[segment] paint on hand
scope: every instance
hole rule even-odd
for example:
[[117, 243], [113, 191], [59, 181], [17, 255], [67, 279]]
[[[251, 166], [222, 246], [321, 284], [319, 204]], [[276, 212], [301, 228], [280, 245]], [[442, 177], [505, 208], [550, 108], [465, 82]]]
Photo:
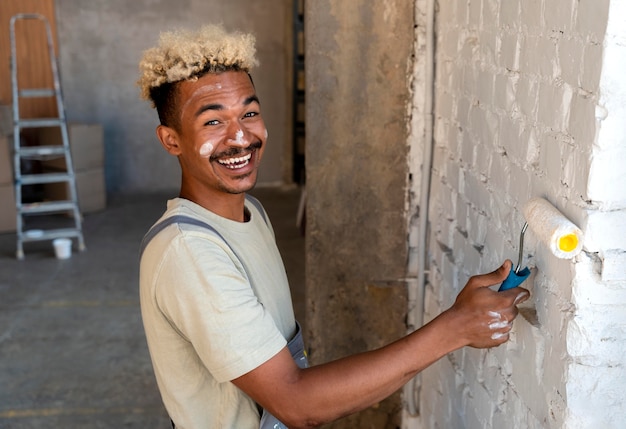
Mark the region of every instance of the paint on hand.
[[207, 141], [200, 147], [199, 152], [200, 156], [207, 158], [209, 158], [213, 152], [214, 151], [214, 147], [212, 143], [213, 142]]
[[510, 323], [504, 320], [497, 320], [499, 321], [494, 321], [488, 325], [489, 329], [494, 330], [501, 329], [510, 326]]
[[508, 333], [496, 332], [492, 334], [491, 338], [494, 340], [498, 340], [504, 337], [509, 335]]
[[491, 330], [495, 330], [502, 329], [510, 325], [508, 321], [503, 317], [502, 317], [501, 313], [493, 311], [488, 311], [488, 315], [492, 317], [494, 317], [493, 318], [487, 327]]
[[528, 296], [529, 296], [527, 292], [523, 292], [519, 294], [518, 294], [514, 302], [514, 305], [516, 305], [523, 301], [525, 301]]
[[487, 314], [495, 319], [495, 321], [499, 321], [503, 319], [502, 315], [498, 312], [492, 311], [488, 311]]

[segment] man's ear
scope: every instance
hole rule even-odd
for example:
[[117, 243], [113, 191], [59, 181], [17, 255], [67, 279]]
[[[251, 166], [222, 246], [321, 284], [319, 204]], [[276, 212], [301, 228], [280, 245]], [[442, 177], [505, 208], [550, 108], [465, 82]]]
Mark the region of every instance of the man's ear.
[[165, 150], [172, 155], [177, 156], [181, 154], [180, 140], [177, 132], [173, 129], [169, 127], [163, 125], [159, 125], [156, 129], [156, 134]]

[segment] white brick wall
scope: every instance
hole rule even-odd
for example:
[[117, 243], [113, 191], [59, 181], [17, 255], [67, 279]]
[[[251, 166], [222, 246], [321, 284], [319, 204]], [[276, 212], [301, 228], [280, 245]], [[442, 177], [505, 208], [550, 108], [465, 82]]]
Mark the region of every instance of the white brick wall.
[[[533, 296], [516, 323], [509, 343], [493, 350], [462, 349], [443, 359], [422, 374], [421, 425], [426, 428], [622, 428], [626, 421], [623, 389], [626, 384], [626, 184], [626, 28], [626, 2], [617, 0], [454, 0], [438, 2], [433, 173], [429, 216], [431, 224], [429, 275], [424, 315], [427, 321], [449, 306], [470, 275], [495, 269], [506, 257], [516, 262], [523, 204], [532, 197], [544, 196], [586, 232], [584, 252], [572, 261], [558, 260], [528, 232], [526, 236], [526, 264], [535, 269], [527, 284]], [[420, 159], [413, 159], [412, 170], [419, 172]], [[423, 145], [420, 138], [414, 138], [411, 145]], [[416, 1], [418, 12], [425, 2]], [[420, 92], [415, 105], [422, 103]]]

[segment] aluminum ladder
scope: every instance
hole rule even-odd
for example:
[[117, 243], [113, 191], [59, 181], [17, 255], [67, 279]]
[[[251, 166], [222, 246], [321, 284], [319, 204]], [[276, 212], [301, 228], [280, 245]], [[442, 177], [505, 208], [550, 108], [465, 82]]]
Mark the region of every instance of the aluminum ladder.
[[[76, 238], [79, 251], [85, 250], [82, 228], [82, 219], [78, 203], [75, 175], [73, 169], [66, 118], [61, 89], [56, 55], [55, 55], [51, 28], [48, 20], [42, 14], [17, 14], [12, 17], [10, 21], [11, 67], [14, 155], [14, 180], [15, 185], [17, 249], [16, 255], [19, 260], [24, 258], [24, 242], [51, 240], [58, 238]], [[45, 26], [53, 83], [53, 88], [35, 88], [21, 89], [18, 80], [18, 60], [15, 28], [17, 21], [40, 20]], [[30, 184], [67, 183], [68, 198], [64, 200], [42, 201], [22, 203], [22, 187]], [[31, 98], [49, 98], [56, 97], [57, 117], [32, 119], [20, 117], [20, 99]], [[48, 145], [22, 146], [21, 131], [30, 128], [46, 128], [57, 126], [60, 130], [62, 144]], [[58, 216], [64, 212], [70, 214], [71, 223], [60, 228], [26, 229], [25, 219], [28, 215], [51, 216]], [[66, 171], [43, 172], [35, 174], [22, 174], [22, 160], [44, 161], [56, 158], [65, 158]]]

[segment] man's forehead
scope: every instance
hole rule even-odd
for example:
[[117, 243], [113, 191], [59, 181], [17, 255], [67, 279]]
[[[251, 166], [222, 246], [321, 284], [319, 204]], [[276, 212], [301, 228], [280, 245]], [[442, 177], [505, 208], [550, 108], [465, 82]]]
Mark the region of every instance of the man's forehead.
[[206, 74], [196, 79], [181, 82], [182, 86], [190, 93], [194, 93], [203, 94], [207, 92], [217, 92], [221, 90], [229, 91], [238, 89], [255, 91], [250, 76], [245, 72], [239, 72], [229, 71], [227, 72]]
[[208, 74], [194, 81], [187, 81], [181, 82], [180, 92], [181, 98], [184, 104], [181, 109], [181, 113], [191, 104], [211, 102], [233, 104], [248, 104], [252, 101], [258, 102], [254, 87], [248, 74], [244, 72], [224, 72], [219, 74]]

